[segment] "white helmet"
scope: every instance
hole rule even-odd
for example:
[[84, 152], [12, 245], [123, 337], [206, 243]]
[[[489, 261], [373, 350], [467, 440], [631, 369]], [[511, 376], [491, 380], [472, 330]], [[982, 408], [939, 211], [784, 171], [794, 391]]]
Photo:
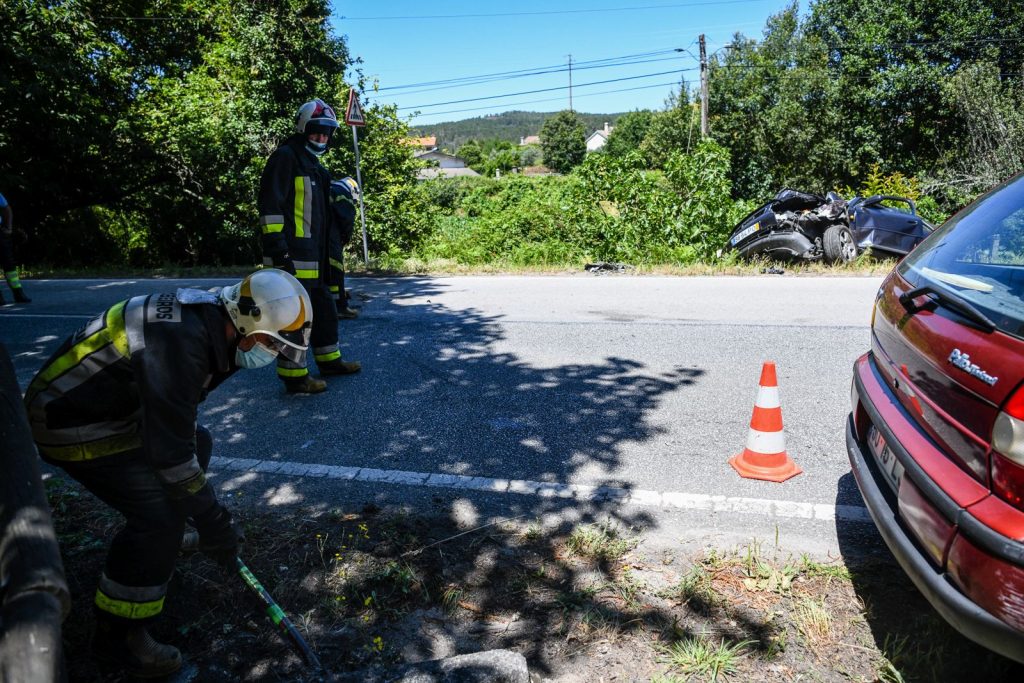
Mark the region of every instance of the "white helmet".
[[358, 207], [361, 191], [357, 181], [351, 177], [347, 176], [339, 180], [332, 180], [331, 185], [332, 195], [342, 194], [348, 198]]
[[245, 337], [259, 332], [268, 335], [280, 343], [274, 345], [276, 351], [290, 360], [300, 362], [310, 341], [312, 313], [311, 301], [307, 292], [294, 276], [282, 270], [267, 268], [253, 273], [240, 282], [222, 289], [220, 298], [237, 330]]
[[331, 136], [334, 130], [338, 128], [338, 123], [336, 115], [332, 107], [319, 99], [315, 99], [300, 106], [296, 115], [296, 132], [302, 134], [321, 133]]

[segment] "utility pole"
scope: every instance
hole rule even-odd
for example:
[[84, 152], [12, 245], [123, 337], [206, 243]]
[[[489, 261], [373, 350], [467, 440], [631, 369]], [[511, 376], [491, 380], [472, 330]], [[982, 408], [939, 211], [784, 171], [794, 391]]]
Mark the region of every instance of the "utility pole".
[[569, 108], [570, 112], [573, 111], [572, 94], [572, 56], [570, 53], [568, 56], [568, 65], [569, 87]]
[[708, 68], [706, 54], [705, 34], [700, 34], [699, 39], [700, 61], [700, 77], [701, 99], [701, 129], [702, 137], [706, 137], [709, 135], [708, 114]]

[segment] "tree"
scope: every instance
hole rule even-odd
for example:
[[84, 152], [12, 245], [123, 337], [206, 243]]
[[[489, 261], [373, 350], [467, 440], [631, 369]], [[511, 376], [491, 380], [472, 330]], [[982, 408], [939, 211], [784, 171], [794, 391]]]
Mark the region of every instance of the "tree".
[[470, 139], [458, 149], [458, 156], [464, 160], [468, 167], [475, 168], [481, 165], [483, 158], [481, 146], [476, 140]]
[[640, 149], [651, 168], [662, 168], [674, 152], [687, 153], [696, 145], [700, 138], [699, 115], [690, 104], [682, 107], [672, 108], [653, 114]]
[[586, 144], [584, 124], [572, 111], [564, 110], [546, 120], [540, 132], [541, 145], [546, 166], [559, 173], [567, 173], [580, 163], [586, 155]]
[[637, 110], [628, 113], [619, 118], [604, 148], [605, 153], [615, 157], [622, 157], [632, 151], [639, 150], [642, 142], [647, 133], [655, 113], [649, 110]]

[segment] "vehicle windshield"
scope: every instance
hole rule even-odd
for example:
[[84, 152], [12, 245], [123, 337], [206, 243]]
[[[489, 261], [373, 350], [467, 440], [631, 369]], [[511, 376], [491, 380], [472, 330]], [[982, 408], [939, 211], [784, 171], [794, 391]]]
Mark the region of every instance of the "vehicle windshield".
[[1024, 176], [1018, 176], [1002, 184], [942, 225], [903, 260], [898, 269], [899, 273], [916, 287], [930, 285], [947, 290], [973, 305], [993, 321], [1000, 330], [1024, 339]]

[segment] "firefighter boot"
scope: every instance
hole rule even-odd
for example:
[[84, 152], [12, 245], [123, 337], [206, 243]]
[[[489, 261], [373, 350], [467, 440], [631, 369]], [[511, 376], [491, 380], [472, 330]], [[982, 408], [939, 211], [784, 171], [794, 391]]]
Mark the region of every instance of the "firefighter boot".
[[16, 303], [30, 303], [31, 299], [24, 294], [23, 288], [20, 287], [11, 289]]
[[342, 375], [354, 374], [361, 370], [361, 364], [357, 361], [345, 361], [339, 358], [333, 360], [317, 364], [321, 375], [323, 376]]
[[327, 383], [322, 380], [314, 378], [307, 374], [299, 378], [290, 378], [285, 380], [285, 386], [288, 394], [304, 393], [305, 394], [315, 394], [323, 392], [327, 389]]
[[338, 300], [337, 305], [337, 314], [340, 319], [354, 319], [359, 317], [359, 312], [355, 309], [348, 306], [348, 304]]
[[140, 678], [154, 678], [166, 676], [180, 669], [182, 662], [181, 654], [176, 647], [160, 643], [153, 639], [145, 627], [137, 624], [123, 624], [98, 617], [92, 645], [93, 655], [98, 662], [120, 668], [130, 675]]

